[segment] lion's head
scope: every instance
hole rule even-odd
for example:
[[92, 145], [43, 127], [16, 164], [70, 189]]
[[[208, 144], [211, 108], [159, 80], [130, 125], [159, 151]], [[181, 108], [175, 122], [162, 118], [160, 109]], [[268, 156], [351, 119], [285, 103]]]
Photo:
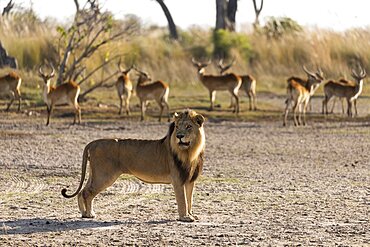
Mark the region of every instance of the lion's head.
[[191, 161], [197, 157], [204, 148], [205, 142], [205, 136], [203, 126], [205, 120], [203, 116], [199, 114], [192, 110], [187, 110], [180, 113], [174, 113], [174, 121], [173, 123], [174, 127], [173, 131], [171, 135], [171, 146], [172, 150], [181, 156], [185, 156]]

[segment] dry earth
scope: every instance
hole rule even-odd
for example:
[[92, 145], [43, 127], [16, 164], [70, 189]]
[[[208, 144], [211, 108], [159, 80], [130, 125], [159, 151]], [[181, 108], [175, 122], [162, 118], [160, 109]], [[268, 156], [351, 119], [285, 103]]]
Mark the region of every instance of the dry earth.
[[[120, 138], [161, 138], [167, 133], [167, 123], [124, 121], [97, 121], [85, 120], [81, 126], [69, 126], [70, 119], [54, 119], [50, 127], [44, 127], [44, 116], [29, 118], [26, 114], [2, 113], [0, 115], [0, 246], [120, 246], [124, 245], [145, 246], [187, 246], [196, 245], [215, 246], [240, 245], [263, 246], [298, 246], [370, 246], [370, 152], [370, 123], [366, 121], [311, 121], [309, 126], [296, 128], [292, 126], [283, 129], [280, 122], [256, 122], [208, 121], [205, 127], [207, 139], [205, 167], [203, 175], [196, 186], [194, 212], [201, 217], [197, 223], [182, 223], [177, 221], [176, 201], [170, 185], [149, 185], [124, 175], [110, 188], [96, 198], [95, 205], [96, 219], [80, 219], [76, 199], [64, 199], [59, 191], [67, 185], [72, 191], [77, 187], [80, 176], [81, 157], [84, 146], [92, 140], [105, 137]], [[368, 109], [362, 108], [362, 114]]]

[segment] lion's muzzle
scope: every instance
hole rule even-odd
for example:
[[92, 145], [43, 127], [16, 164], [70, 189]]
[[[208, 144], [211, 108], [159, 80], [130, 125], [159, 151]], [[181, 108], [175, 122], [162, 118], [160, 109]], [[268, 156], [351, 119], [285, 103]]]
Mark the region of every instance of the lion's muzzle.
[[184, 139], [185, 135], [183, 134], [178, 133], [177, 132], [176, 137], [178, 140], [178, 145], [184, 147], [188, 147], [190, 145], [190, 141], [188, 142], [182, 140], [183, 137]]

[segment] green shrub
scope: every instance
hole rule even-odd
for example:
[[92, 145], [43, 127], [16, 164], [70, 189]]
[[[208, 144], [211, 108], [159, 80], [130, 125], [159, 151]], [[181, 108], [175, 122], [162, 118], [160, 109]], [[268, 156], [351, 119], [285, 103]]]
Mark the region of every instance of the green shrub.
[[246, 35], [228, 31], [226, 30], [221, 29], [213, 31], [213, 37], [214, 51], [213, 53], [215, 57], [219, 57], [228, 58], [231, 56], [231, 51], [234, 49], [238, 51], [245, 60], [248, 60], [252, 53], [251, 45]]

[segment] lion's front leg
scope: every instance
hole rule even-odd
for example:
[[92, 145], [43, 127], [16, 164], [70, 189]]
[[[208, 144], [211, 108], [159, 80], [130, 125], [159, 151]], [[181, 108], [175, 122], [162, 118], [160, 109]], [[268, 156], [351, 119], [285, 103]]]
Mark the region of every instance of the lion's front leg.
[[197, 220], [199, 219], [198, 216], [194, 215], [192, 211], [193, 198], [194, 182], [188, 182], [190, 183], [185, 183], [186, 196], [187, 204], [187, 210], [189, 215], [193, 216], [194, 219]]
[[185, 187], [185, 185], [175, 184], [173, 184], [176, 200], [178, 208], [179, 218], [180, 221], [188, 222], [192, 222], [195, 220], [193, 216], [192, 216], [188, 213], [186, 196]]

